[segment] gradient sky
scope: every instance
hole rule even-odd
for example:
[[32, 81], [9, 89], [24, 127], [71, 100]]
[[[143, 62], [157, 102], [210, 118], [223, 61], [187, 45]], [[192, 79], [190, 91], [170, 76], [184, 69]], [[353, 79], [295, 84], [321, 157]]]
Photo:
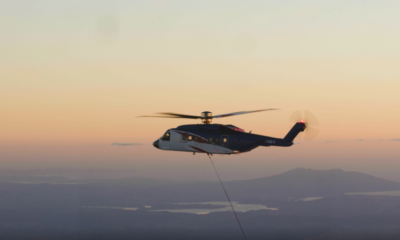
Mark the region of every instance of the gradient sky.
[[[282, 110], [220, 119], [218, 123], [233, 124], [255, 133], [282, 138], [290, 128], [289, 116], [297, 109], [308, 109], [317, 116], [320, 124], [320, 133], [315, 140], [284, 149], [259, 148], [250, 153], [231, 157], [217, 157], [224, 179], [239, 179], [271, 175], [296, 167], [308, 167], [318, 169], [339, 168], [364, 172], [400, 181], [400, 126], [399, 96], [400, 82], [400, 1], [339, 1], [121, 1], [86, 1], [82, 0], [54, 1], [0, 1], [0, 168], [36, 168], [59, 167], [96, 168], [133, 168], [141, 176], [189, 179], [214, 179], [205, 156], [161, 151], [148, 145], [169, 128], [184, 124], [198, 122], [189, 120], [135, 118], [137, 116], [168, 111], [195, 115], [207, 109], [215, 114], [276, 107]], [[134, 146], [110, 146], [114, 142], [143, 144]]]

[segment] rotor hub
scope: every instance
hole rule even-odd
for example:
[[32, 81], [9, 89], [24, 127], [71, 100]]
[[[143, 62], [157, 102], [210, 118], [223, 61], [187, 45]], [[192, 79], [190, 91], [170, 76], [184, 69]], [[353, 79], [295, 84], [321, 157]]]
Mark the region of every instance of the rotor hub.
[[203, 124], [211, 124], [212, 120], [212, 112], [206, 111], [205, 111], [201, 113], [201, 120]]

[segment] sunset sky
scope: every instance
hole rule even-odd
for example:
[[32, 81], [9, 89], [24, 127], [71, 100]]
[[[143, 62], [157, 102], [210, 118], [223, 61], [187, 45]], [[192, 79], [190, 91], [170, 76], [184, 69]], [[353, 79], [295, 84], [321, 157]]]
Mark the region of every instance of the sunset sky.
[[[345, 170], [360, 171], [400, 182], [400, 67], [400, 1], [347, 0], [317, 1], [124, 1], [47, 0], [23, 1], [0, 1], [0, 168], [26, 169], [33, 168], [106, 168], [135, 169], [139, 177], [160, 177], [190, 180], [215, 178], [205, 155], [163, 151], [155, 149], [151, 144], [168, 129], [184, 124], [200, 123], [194, 120], [136, 118], [158, 112], [174, 112], [195, 115], [207, 110], [216, 114], [277, 107], [281, 110], [220, 119], [216, 123], [233, 124], [253, 133], [282, 138], [291, 127], [290, 114], [299, 109], [307, 109], [316, 115], [320, 125], [318, 138], [287, 148], [258, 148], [249, 153], [236, 156], [215, 157], [224, 179], [238, 179], [268, 176], [298, 167], [321, 169], [341, 168]], [[115, 142], [141, 144], [129, 146], [111, 146]]]

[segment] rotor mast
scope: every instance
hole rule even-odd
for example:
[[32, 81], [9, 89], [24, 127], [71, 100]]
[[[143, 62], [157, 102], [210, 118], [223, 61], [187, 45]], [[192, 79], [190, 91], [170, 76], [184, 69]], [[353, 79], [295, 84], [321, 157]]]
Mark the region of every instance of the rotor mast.
[[205, 111], [201, 113], [201, 120], [203, 124], [211, 124], [212, 120], [212, 112], [206, 111]]

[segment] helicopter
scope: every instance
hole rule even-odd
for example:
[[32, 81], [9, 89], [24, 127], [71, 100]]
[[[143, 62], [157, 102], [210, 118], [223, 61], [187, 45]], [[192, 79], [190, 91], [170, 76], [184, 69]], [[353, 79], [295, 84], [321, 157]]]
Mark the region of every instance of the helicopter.
[[[260, 146], [268, 147], [272, 146], [283, 147], [289, 147], [293, 145], [293, 140], [297, 137], [299, 133], [303, 132], [307, 129], [314, 129], [311, 137], [306, 135], [306, 140], [309, 140], [315, 136], [315, 128], [310, 128], [310, 123], [314, 121], [314, 126], [318, 124], [316, 119], [308, 110], [294, 112], [290, 118], [295, 124], [283, 138], [277, 138], [254, 134], [245, 132], [244, 129], [238, 127], [230, 124], [226, 125], [220, 124], [212, 124], [212, 120], [216, 118], [221, 118], [265, 111], [278, 110], [274, 108], [250, 111], [244, 111], [217, 115], [213, 116], [211, 111], [203, 111], [200, 116], [189, 115], [167, 112], [161, 113], [157, 116], [139, 116], [143, 117], [172, 118], [201, 119], [201, 124], [196, 124], [182, 125], [168, 130], [158, 139], [154, 141], [153, 146], [158, 149], [164, 150], [199, 153], [230, 155], [231, 154], [238, 154], [248, 152]], [[309, 122], [307, 119], [314, 120]]]

